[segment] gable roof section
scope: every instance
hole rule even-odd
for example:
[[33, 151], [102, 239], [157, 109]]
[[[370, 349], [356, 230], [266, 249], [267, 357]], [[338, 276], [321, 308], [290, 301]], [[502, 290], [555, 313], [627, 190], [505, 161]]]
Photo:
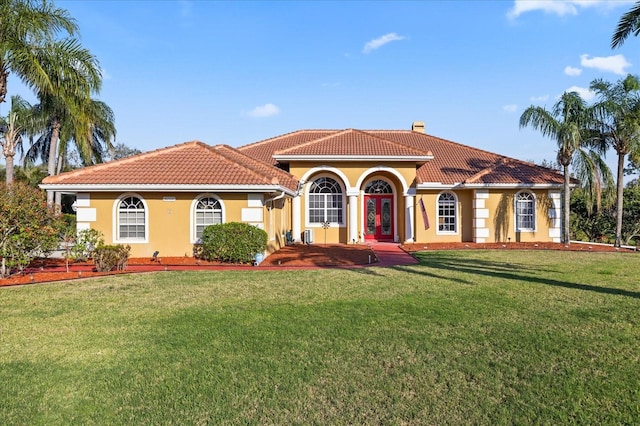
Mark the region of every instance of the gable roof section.
[[[432, 154], [434, 158], [418, 167], [416, 179], [418, 188], [465, 186], [561, 186], [563, 179], [562, 174], [554, 170], [422, 133], [408, 130], [303, 130], [279, 136], [239, 148], [241, 152], [256, 157], [271, 164], [277, 164], [279, 159], [286, 162], [291, 155], [316, 155], [321, 156], [335, 150], [347, 154], [352, 154], [362, 147], [374, 147], [372, 153], [383, 154]], [[358, 145], [359, 140], [365, 142]]]
[[283, 149], [275, 151], [273, 156], [277, 161], [299, 160], [338, 159], [351, 161], [376, 159], [402, 161], [425, 162], [433, 158], [431, 152], [393, 141], [362, 131], [351, 129], [333, 133], [317, 139]]
[[46, 177], [43, 181], [43, 188], [58, 187], [88, 186], [94, 189], [107, 190], [111, 188], [145, 188], [149, 190], [162, 190], [176, 188], [199, 190], [209, 189], [248, 190], [253, 189], [262, 191], [273, 190], [284, 190], [289, 193], [294, 193], [297, 188], [297, 180], [289, 173], [250, 157], [226, 145], [218, 145], [213, 147], [198, 141], [192, 141], [115, 161], [92, 166], [55, 176]]

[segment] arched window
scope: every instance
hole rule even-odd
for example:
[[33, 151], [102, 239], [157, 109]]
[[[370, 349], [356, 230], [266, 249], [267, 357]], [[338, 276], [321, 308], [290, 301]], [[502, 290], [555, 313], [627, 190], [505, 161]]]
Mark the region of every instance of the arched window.
[[343, 197], [342, 188], [336, 180], [328, 177], [321, 177], [312, 182], [309, 189], [308, 203], [309, 223], [318, 224], [325, 222], [336, 224], [342, 224], [343, 218]]
[[145, 206], [141, 198], [134, 196], [124, 196], [118, 204], [117, 215], [117, 240], [122, 241], [144, 241], [146, 238], [146, 213]]
[[203, 230], [210, 225], [223, 223], [222, 205], [219, 200], [213, 197], [203, 197], [198, 199], [195, 206], [194, 213], [195, 238], [197, 239], [201, 238]]
[[445, 233], [457, 233], [457, 201], [454, 194], [447, 192], [439, 195], [438, 200], [437, 212], [438, 232]]
[[388, 182], [381, 180], [374, 180], [368, 184], [365, 188], [365, 193], [370, 194], [392, 194], [393, 190], [391, 186]]
[[516, 217], [516, 231], [531, 231], [535, 230], [535, 196], [530, 192], [523, 191], [518, 193], [516, 197], [515, 213]]

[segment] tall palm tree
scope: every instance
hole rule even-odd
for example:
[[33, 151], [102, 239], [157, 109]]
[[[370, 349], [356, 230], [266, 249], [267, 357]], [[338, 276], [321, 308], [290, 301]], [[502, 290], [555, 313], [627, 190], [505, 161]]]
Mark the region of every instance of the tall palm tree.
[[637, 76], [629, 75], [625, 78], [619, 80], [614, 84], [596, 78], [589, 87], [597, 94], [599, 101], [593, 106], [597, 119], [597, 125], [601, 140], [606, 146], [614, 149], [618, 156], [616, 180], [616, 227], [615, 246], [620, 247], [622, 235], [624, 176], [624, 168], [627, 155], [637, 156], [640, 152], [640, 81]]
[[0, 0], [0, 103], [4, 102], [7, 92], [7, 82], [9, 74], [13, 73], [26, 85], [36, 91], [47, 92], [53, 89], [50, 75], [42, 68], [38, 58], [45, 44], [53, 39], [61, 31], [65, 32], [71, 37], [77, 32], [77, 24], [70, 16], [67, 10], [55, 7], [52, 1], [44, 0]]
[[39, 54], [39, 60], [43, 68], [50, 78], [52, 89], [38, 92], [42, 113], [48, 116], [52, 132], [49, 146], [48, 167], [48, 175], [55, 175], [57, 171], [58, 147], [60, 132], [65, 121], [69, 121], [80, 128], [80, 122], [84, 122], [85, 126], [89, 124], [87, 111], [91, 111], [91, 94], [99, 92], [103, 80], [97, 59], [75, 39], [67, 39], [49, 43], [48, 48]]
[[106, 154], [113, 149], [116, 134], [114, 114], [110, 107], [102, 101], [90, 99], [84, 107], [71, 114], [66, 111], [64, 105], [58, 105], [52, 102], [39, 104], [34, 107], [39, 125], [39, 136], [25, 154], [25, 160], [32, 163], [39, 159], [46, 161], [50, 158], [53, 142], [57, 137], [58, 142], [56, 166], [56, 175], [64, 168], [69, 147], [73, 145], [78, 153], [83, 166], [103, 162]]
[[565, 92], [554, 106], [551, 112], [542, 107], [532, 105], [525, 110], [520, 118], [520, 128], [530, 126], [534, 129], [539, 131], [545, 136], [556, 140], [558, 149], [557, 156], [558, 163], [562, 166], [564, 178], [563, 185], [563, 219], [562, 242], [566, 244], [570, 243], [570, 186], [571, 182], [570, 167], [576, 151], [586, 144], [588, 138], [584, 130], [588, 128], [589, 119], [588, 108], [585, 102], [577, 92]]
[[636, 36], [640, 33], [640, 1], [638, 1], [629, 11], [622, 16], [612, 37], [611, 45], [612, 49], [619, 47], [623, 44], [627, 37], [632, 33]]
[[17, 149], [21, 146], [23, 137], [27, 134], [30, 129], [30, 122], [32, 114], [32, 107], [28, 102], [19, 96], [12, 96], [11, 101], [11, 107], [7, 117], [0, 117], [0, 128], [2, 132], [0, 139], [0, 143], [5, 160], [6, 166], [6, 173], [5, 180], [7, 185], [13, 183], [14, 177], [14, 159]]

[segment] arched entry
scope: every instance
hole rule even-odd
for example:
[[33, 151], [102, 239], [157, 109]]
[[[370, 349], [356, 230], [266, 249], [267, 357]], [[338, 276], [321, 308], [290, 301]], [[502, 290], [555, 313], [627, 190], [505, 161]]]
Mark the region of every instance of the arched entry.
[[364, 205], [364, 218], [365, 240], [390, 241], [394, 240], [394, 210], [395, 212], [393, 189], [389, 183], [380, 179], [374, 179], [365, 186]]

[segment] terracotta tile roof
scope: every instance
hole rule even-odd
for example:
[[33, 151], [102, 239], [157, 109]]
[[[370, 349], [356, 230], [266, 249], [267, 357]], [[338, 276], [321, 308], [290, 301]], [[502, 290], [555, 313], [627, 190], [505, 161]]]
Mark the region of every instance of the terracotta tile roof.
[[563, 184], [563, 175], [557, 171], [500, 155], [426, 134], [409, 131], [369, 131], [373, 134], [421, 149], [431, 149], [435, 158], [417, 169], [417, 179], [419, 183], [438, 183], [449, 185], [460, 183], [529, 185], [540, 184]]
[[[330, 148], [354, 153], [358, 146], [350, 143], [357, 140], [377, 141], [379, 145], [388, 148], [402, 145], [406, 154], [412, 148], [422, 153], [430, 153], [435, 157], [417, 168], [417, 183], [422, 184], [432, 183], [445, 185], [466, 184], [490, 184], [523, 185], [545, 184], [560, 185], [563, 179], [561, 173], [546, 168], [426, 134], [407, 130], [369, 130], [361, 131], [349, 130], [321, 130], [298, 131], [239, 148], [240, 151], [252, 156], [256, 155], [264, 161], [275, 164], [274, 155], [298, 153], [323, 155]], [[365, 135], [375, 138], [369, 140]], [[343, 146], [335, 141], [344, 142]]]
[[273, 155], [276, 159], [292, 156], [335, 157], [358, 157], [362, 158], [371, 157], [425, 157], [425, 161], [432, 153], [427, 150], [418, 149], [408, 145], [385, 139], [369, 133], [352, 129], [342, 131], [333, 133], [317, 139], [275, 151]]
[[282, 150], [308, 142], [313, 141], [338, 132], [338, 130], [301, 130], [260, 141], [247, 145], [238, 148], [238, 150], [249, 156], [273, 165], [278, 163], [273, 157], [274, 152]]
[[295, 191], [297, 187], [297, 180], [289, 173], [250, 157], [226, 145], [210, 146], [201, 142], [193, 141], [145, 153], [119, 160], [88, 167], [70, 172], [45, 178], [42, 184], [95, 185], [228, 185], [279, 185]]

